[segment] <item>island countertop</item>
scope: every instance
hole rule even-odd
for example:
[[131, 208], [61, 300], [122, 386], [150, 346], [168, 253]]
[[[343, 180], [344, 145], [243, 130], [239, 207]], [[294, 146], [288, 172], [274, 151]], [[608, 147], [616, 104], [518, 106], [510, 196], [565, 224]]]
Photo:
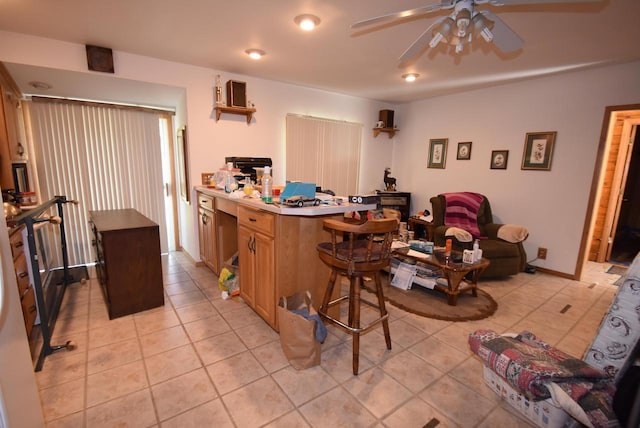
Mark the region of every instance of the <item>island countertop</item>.
[[276, 203], [268, 204], [257, 198], [250, 198], [246, 197], [234, 198], [222, 190], [209, 188], [205, 186], [195, 186], [195, 190], [209, 196], [226, 199], [244, 205], [282, 215], [305, 216], [317, 216], [337, 214], [348, 212], [374, 210], [377, 208], [376, 204], [357, 204], [348, 202], [344, 202], [339, 205], [328, 205], [322, 204], [318, 206], [296, 207], [291, 207], [280, 205], [277, 198], [274, 198]]

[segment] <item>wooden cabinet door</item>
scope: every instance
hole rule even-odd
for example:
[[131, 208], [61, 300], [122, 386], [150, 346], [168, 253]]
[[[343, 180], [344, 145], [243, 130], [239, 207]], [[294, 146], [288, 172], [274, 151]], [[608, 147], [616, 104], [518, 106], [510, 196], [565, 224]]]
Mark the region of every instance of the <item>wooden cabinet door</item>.
[[274, 263], [274, 239], [256, 232], [254, 235], [255, 249], [254, 253], [255, 269], [254, 273], [255, 307], [256, 312], [271, 325], [275, 328], [276, 311], [275, 304], [275, 286]]
[[198, 219], [199, 248], [199, 255], [201, 260], [206, 264], [206, 229], [206, 224], [207, 218], [205, 209], [199, 208], [198, 211], [199, 216]]
[[217, 248], [215, 236], [215, 213], [206, 209], [200, 208], [199, 211], [199, 227], [200, 249], [200, 257], [203, 262], [216, 273], [218, 272], [217, 255]]
[[248, 228], [241, 226], [238, 229], [238, 245], [240, 292], [241, 296], [250, 307], [255, 308], [255, 290], [256, 278], [254, 249], [255, 239], [255, 234]]

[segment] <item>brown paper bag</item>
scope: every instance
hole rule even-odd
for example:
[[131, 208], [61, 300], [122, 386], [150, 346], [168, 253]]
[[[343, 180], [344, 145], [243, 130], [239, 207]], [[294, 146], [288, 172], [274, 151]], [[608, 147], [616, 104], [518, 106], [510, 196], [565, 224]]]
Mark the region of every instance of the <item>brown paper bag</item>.
[[285, 355], [293, 367], [298, 370], [309, 368], [320, 364], [321, 358], [321, 344], [315, 339], [315, 325], [316, 321], [308, 319], [301, 315], [292, 312], [291, 310], [308, 309], [310, 313], [316, 313], [311, 303], [310, 293], [306, 292], [299, 292], [291, 296], [281, 298], [278, 308], [279, 325], [281, 346]]

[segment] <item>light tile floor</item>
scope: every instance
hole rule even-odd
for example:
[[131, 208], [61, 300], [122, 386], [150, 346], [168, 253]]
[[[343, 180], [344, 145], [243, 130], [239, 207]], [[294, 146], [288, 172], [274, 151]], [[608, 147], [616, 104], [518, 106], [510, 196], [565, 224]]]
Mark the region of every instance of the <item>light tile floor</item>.
[[[381, 329], [374, 330], [361, 338], [360, 375], [352, 376], [350, 336], [332, 327], [323, 346], [322, 365], [299, 372], [291, 367], [281, 351], [278, 335], [239, 299], [221, 300], [216, 277], [207, 268], [197, 267], [180, 252], [164, 257], [165, 307], [109, 321], [100, 290], [95, 279], [68, 287], [52, 343], [76, 342], [77, 350], [57, 352], [46, 359], [43, 370], [36, 374], [47, 427], [307, 427], [398, 427], [449, 426], [472, 427], [530, 427], [483, 383], [481, 363], [468, 349], [467, 334], [479, 328], [490, 328], [499, 332], [531, 330], [543, 339], [577, 357], [582, 357], [617, 289], [613, 284], [620, 276], [606, 274], [607, 264], [588, 264], [582, 283], [544, 274], [521, 274], [502, 281], [483, 281], [481, 286], [500, 303], [495, 315], [480, 321], [454, 323], [419, 317], [389, 306], [393, 349], [387, 352]], [[572, 307], [564, 313], [560, 312], [568, 303]]]

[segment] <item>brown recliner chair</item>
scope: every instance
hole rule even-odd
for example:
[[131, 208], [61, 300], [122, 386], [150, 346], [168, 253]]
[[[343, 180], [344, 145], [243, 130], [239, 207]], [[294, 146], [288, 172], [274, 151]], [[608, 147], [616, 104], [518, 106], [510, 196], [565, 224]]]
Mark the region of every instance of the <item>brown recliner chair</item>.
[[[490, 265], [483, 273], [482, 277], [497, 277], [517, 274], [525, 269], [527, 258], [522, 242], [512, 243], [498, 238], [498, 230], [504, 225], [494, 223], [490, 204], [487, 198], [484, 196], [478, 211], [478, 227], [483, 238], [478, 241], [483, 252], [483, 257], [490, 260]], [[439, 195], [431, 198], [434, 232], [434, 245], [439, 246], [444, 246], [447, 239], [452, 239], [453, 249], [459, 251], [472, 248], [474, 242], [460, 242], [453, 236], [446, 236], [446, 231], [450, 227], [444, 224], [446, 204], [444, 196]]]

